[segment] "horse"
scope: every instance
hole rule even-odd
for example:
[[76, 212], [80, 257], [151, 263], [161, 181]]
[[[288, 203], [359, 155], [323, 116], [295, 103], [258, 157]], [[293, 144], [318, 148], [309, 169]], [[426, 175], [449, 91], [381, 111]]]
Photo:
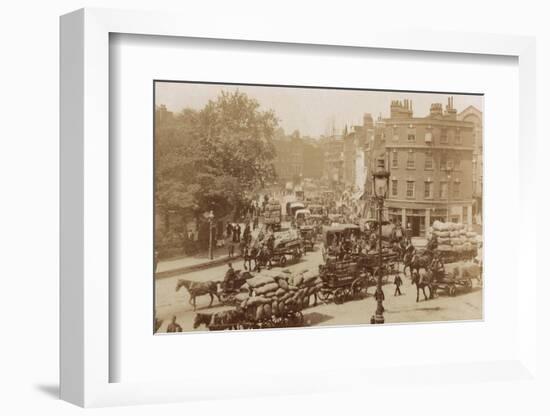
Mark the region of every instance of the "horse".
[[244, 311], [239, 308], [213, 313], [197, 313], [194, 320], [193, 327], [195, 329], [204, 324], [209, 330], [232, 329], [239, 329], [244, 318]]
[[432, 287], [432, 281], [433, 275], [430, 270], [421, 276], [418, 270], [416, 271], [411, 271], [412, 277], [411, 283], [416, 285], [417, 293], [416, 302], [419, 302], [419, 292], [421, 288], [424, 295], [425, 300], [428, 300], [428, 296], [427, 298], [425, 291], [426, 286], [430, 292], [429, 298], [432, 299], [434, 294], [434, 291]]
[[416, 250], [411, 252], [406, 252], [403, 258], [403, 263], [404, 265], [403, 272], [406, 276], [406, 268], [409, 267], [412, 276], [413, 271], [417, 270], [418, 273], [422, 267], [427, 271], [430, 265], [433, 258], [433, 253], [430, 251], [425, 251], [421, 254], [416, 253]]
[[213, 281], [199, 282], [192, 281], [183, 279], [179, 279], [175, 290], [178, 291], [182, 286], [186, 288], [190, 295], [189, 303], [193, 306], [193, 310], [196, 310], [196, 297], [204, 295], [210, 295], [210, 302], [208, 307], [211, 307], [215, 296], [217, 297], [220, 303], [220, 299], [218, 293], [218, 283]]

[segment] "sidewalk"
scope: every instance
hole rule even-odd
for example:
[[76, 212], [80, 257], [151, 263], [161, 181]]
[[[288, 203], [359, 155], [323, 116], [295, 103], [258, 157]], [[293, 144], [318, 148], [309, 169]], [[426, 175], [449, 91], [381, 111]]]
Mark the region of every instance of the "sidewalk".
[[235, 260], [240, 258], [239, 248], [235, 246], [234, 256], [230, 258], [228, 255], [228, 248], [226, 247], [215, 248], [213, 254], [213, 259], [210, 260], [208, 252], [196, 254], [196, 255], [159, 261], [155, 275], [155, 278], [162, 278], [191, 272], [221, 265], [229, 261]]

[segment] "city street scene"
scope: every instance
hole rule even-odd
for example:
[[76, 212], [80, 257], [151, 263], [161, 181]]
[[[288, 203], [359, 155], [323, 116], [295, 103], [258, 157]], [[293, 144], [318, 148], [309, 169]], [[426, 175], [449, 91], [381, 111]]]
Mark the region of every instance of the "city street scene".
[[434, 93], [155, 81], [155, 179], [154, 306], [154, 333], [409, 323], [483, 319], [483, 96], [478, 94]]

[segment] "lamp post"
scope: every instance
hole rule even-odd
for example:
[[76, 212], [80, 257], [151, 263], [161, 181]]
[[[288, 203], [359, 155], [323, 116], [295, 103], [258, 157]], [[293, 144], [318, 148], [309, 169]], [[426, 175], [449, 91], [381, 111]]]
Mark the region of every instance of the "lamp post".
[[451, 170], [448, 166], [446, 169], [447, 177], [447, 214], [446, 223], [450, 222], [450, 202], [451, 182]]
[[378, 249], [379, 253], [378, 264], [377, 287], [375, 295], [377, 302], [377, 306], [374, 317], [374, 323], [384, 323], [384, 319], [383, 314], [384, 310], [383, 305], [384, 296], [382, 290], [382, 269], [383, 265], [382, 256], [382, 213], [384, 206], [384, 199], [386, 198], [389, 185], [389, 179], [390, 173], [385, 168], [384, 163], [384, 159], [380, 159], [378, 165], [377, 169], [373, 174], [373, 193], [377, 205], [378, 215]]
[[214, 215], [212, 210], [206, 214], [206, 216], [209, 222], [209, 256], [210, 260], [213, 260], [213, 225]]

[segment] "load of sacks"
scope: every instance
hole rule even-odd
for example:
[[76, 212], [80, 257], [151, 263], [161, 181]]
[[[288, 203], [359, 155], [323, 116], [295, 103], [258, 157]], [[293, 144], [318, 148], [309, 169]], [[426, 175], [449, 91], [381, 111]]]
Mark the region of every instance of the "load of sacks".
[[444, 266], [447, 270], [451, 271], [454, 277], [460, 279], [479, 279], [481, 274], [481, 268], [478, 264], [472, 263], [449, 263]]
[[319, 278], [319, 274], [309, 270], [305, 270], [292, 276], [289, 272], [265, 272], [247, 280], [247, 284], [250, 290], [249, 293], [241, 293], [235, 297], [241, 307], [245, 312], [245, 316], [249, 320], [258, 322], [269, 319], [273, 316], [278, 317], [283, 317], [292, 312], [296, 312], [301, 310], [309, 305], [309, 297], [321, 288], [322, 282]]
[[275, 221], [279, 221], [281, 217], [281, 206], [278, 202], [272, 201], [271, 201], [266, 205], [265, 210], [263, 216], [264, 214], [264, 222], [269, 223], [271, 223]]
[[435, 221], [429, 231], [428, 238], [431, 238], [431, 235], [437, 235], [438, 249], [445, 251], [467, 251], [477, 248], [482, 238], [477, 233], [467, 230], [466, 224], [458, 223]]
[[287, 231], [279, 232], [275, 233], [274, 236], [275, 237], [274, 246], [276, 248], [294, 241], [297, 241], [299, 238], [297, 231], [297, 230], [292, 229]]

